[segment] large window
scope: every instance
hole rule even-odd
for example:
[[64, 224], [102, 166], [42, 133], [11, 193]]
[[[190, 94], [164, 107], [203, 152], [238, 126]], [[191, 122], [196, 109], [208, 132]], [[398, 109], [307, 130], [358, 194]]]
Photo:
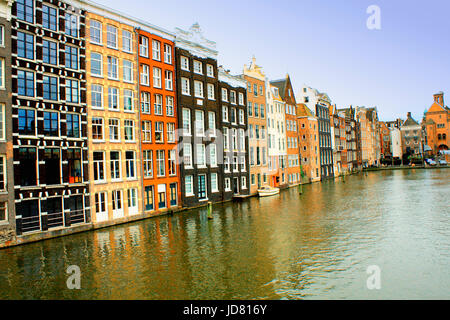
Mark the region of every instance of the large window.
[[110, 110], [118, 111], [119, 109], [119, 89], [114, 87], [109, 87], [108, 90], [108, 106]]
[[162, 69], [155, 67], [153, 69], [153, 87], [157, 88], [161, 88], [161, 70]]
[[162, 122], [155, 122], [155, 142], [159, 143], [163, 143], [164, 141], [164, 123]]
[[158, 150], [156, 151], [157, 159], [157, 175], [158, 177], [162, 177], [165, 176], [165, 151], [163, 150]]
[[73, 70], [78, 70], [78, 48], [66, 45], [65, 52], [65, 64], [66, 68], [75, 69]]
[[159, 94], [155, 94], [154, 105], [154, 114], [157, 115], [163, 115], [163, 96]]
[[133, 64], [131, 61], [127, 60], [123, 60], [123, 81], [128, 82], [133, 82]]
[[57, 62], [58, 53], [57, 55], [58, 50], [57, 48], [58, 46], [56, 42], [51, 41], [47, 40], [43, 40], [43, 62], [48, 64], [57, 65], [58, 61]]
[[40, 171], [40, 182], [48, 185], [61, 184], [60, 169], [61, 165], [60, 160], [60, 149], [56, 148], [44, 148], [44, 155], [42, 161], [44, 161], [44, 171]]
[[204, 112], [201, 110], [196, 110], [195, 113], [195, 123], [196, 135], [199, 136], [203, 136], [204, 134]]
[[133, 51], [133, 37], [132, 33], [126, 30], [123, 30], [122, 33], [122, 43], [123, 51], [130, 53]]
[[58, 100], [58, 77], [44, 76], [43, 79], [43, 98], [47, 100]]
[[35, 130], [36, 128], [35, 111], [30, 109], [19, 109], [18, 112], [18, 130], [19, 134], [24, 135], [34, 135], [36, 134]]
[[121, 169], [120, 152], [118, 151], [111, 151], [110, 154], [110, 167], [111, 179], [114, 180], [119, 180], [121, 177]]
[[79, 82], [76, 80], [66, 79], [66, 102], [73, 103], [78, 103], [79, 101]]
[[65, 18], [65, 34], [74, 37], [78, 37], [78, 18], [77, 16], [72, 14], [66, 13]]
[[34, 44], [34, 35], [26, 33], [21, 32], [17, 32], [17, 53], [18, 57], [29, 59], [34, 59], [34, 51], [35, 53]]
[[185, 177], [185, 192], [186, 196], [192, 196], [194, 195], [193, 182], [193, 176], [191, 175]]
[[197, 144], [196, 147], [197, 165], [200, 167], [201, 166], [206, 166], [205, 155], [205, 145], [203, 144]]
[[182, 117], [183, 115], [182, 121], [184, 133], [184, 135], [191, 135], [191, 121], [190, 110], [186, 108], [183, 108], [182, 111]]
[[174, 143], [175, 141], [175, 123], [167, 123], [167, 142], [170, 143]]
[[5, 140], [5, 106], [4, 104], [0, 104], [0, 140]]
[[[6, 156], [4, 155], [0, 155], [0, 191], [5, 191], [6, 189], [6, 184], [7, 180], [6, 178], [7, 174], [6, 167]], [[0, 221], [2, 220], [0, 215]]]
[[76, 149], [72, 148], [68, 149], [67, 150], [67, 161], [68, 165], [69, 181], [70, 184], [75, 183], [79, 183], [83, 182], [82, 173], [82, 158], [81, 153], [82, 155], [81, 149], [77, 148]]
[[94, 150], [93, 154], [94, 174], [94, 181], [99, 182], [101, 181], [105, 181], [104, 168], [104, 152], [95, 152]]
[[172, 176], [176, 175], [176, 150], [169, 150], [168, 153], [168, 165], [169, 175]]
[[149, 81], [149, 67], [146, 65], [141, 65], [141, 70], [142, 68], [141, 75], [141, 82], [140, 80], [141, 85], [149, 86], [150, 82]]
[[141, 95], [141, 109], [142, 113], [150, 114], [151, 112], [150, 108], [151, 104], [150, 97], [150, 93], [144, 92], [142, 92]]
[[148, 57], [148, 38], [143, 36], [140, 36], [139, 39], [139, 50], [140, 56], [147, 57]]
[[170, 45], [166, 44], [164, 44], [164, 62], [170, 64], [172, 63], [172, 47]]
[[168, 90], [172, 90], [173, 88], [173, 75], [172, 71], [166, 70], [165, 73], [165, 88]]
[[133, 151], [126, 151], [126, 176], [129, 180], [130, 179], [136, 178], [136, 171], [135, 156], [135, 152]]
[[101, 44], [102, 44], [102, 23], [98, 21], [94, 20], [91, 20], [90, 23], [90, 40], [92, 43]]
[[100, 85], [96, 84], [92, 84], [91, 89], [91, 104], [93, 108], [103, 108], [103, 87]]
[[8, 220], [8, 216], [7, 214], [8, 210], [7, 209], [7, 203], [5, 202], [0, 202], [0, 221], [6, 221]]
[[25, 22], [33, 23], [34, 21], [34, 0], [17, 0], [16, 2], [17, 18], [20, 20], [27, 21]]
[[95, 140], [103, 140], [103, 118], [98, 118], [94, 117], [93, 119], [92, 117], [92, 139]]
[[174, 116], [174, 98], [170, 96], [166, 96], [166, 116]]
[[46, 136], [59, 136], [59, 128], [58, 126], [59, 122], [58, 118], [58, 113], [56, 112], [44, 112], [44, 122], [43, 131]]
[[134, 121], [132, 120], [124, 120], [124, 133], [125, 141], [134, 141], [135, 137], [134, 136]]
[[151, 121], [143, 121], [142, 124], [142, 136], [143, 142], [148, 143], [150, 143], [152, 140], [152, 130]]
[[94, 52], [92, 52], [91, 55], [91, 75], [102, 76], [103, 72], [103, 65], [102, 54]]
[[109, 119], [109, 136], [110, 142], [119, 142], [120, 140], [120, 123], [119, 119]]
[[183, 146], [183, 158], [185, 167], [191, 167], [193, 166], [192, 155], [192, 148], [191, 144], [185, 143]]
[[118, 49], [118, 31], [116, 27], [109, 25], [107, 25], [107, 46], [114, 49]]
[[161, 61], [160, 42], [156, 40], [153, 40], [152, 43], [152, 56], [154, 60], [155, 60]]
[[33, 186], [37, 185], [37, 161], [36, 148], [28, 147], [21, 147], [18, 151], [18, 156], [17, 160], [19, 163], [18, 168], [16, 168], [16, 174], [15, 185], [24, 187], [25, 186]]
[[132, 90], [124, 89], [123, 93], [124, 105], [124, 111], [133, 111], [134, 109], [134, 93]]
[[42, 5], [42, 24], [44, 28], [49, 29], [55, 31], [57, 30], [58, 23], [57, 18], [57, 9], [46, 5]]
[[119, 71], [118, 70], [118, 59], [114, 57], [110, 56], [107, 57], [108, 73], [108, 78], [112, 79], [113, 80], [118, 80]]
[[[5, 87], [5, 60], [4, 58], [0, 58], [0, 88], [4, 89]], [[1, 29], [0, 31], [1, 33]]]
[[149, 177], [153, 177], [153, 154], [151, 150], [144, 150], [143, 153], [143, 163], [144, 177], [149, 178]]

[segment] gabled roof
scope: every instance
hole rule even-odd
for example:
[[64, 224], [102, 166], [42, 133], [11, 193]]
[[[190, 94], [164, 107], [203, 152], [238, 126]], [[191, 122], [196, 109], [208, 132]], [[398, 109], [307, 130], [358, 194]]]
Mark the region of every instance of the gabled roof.
[[314, 115], [310, 109], [304, 104], [303, 103], [299, 103], [298, 105], [297, 103], [297, 116], [302, 117], [314, 117]]
[[428, 110], [427, 113], [430, 112], [439, 112], [446, 111], [446, 108], [448, 111], [448, 107], [441, 106], [439, 103], [435, 102], [434, 102]]
[[270, 83], [271, 85], [277, 87], [279, 90], [280, 97], [284, 100], [285, 98], [285, 91], [287, 84], [287, 79], [280, 79], [282, 80], [278, 80], [270, 81]]
[[415, 120], [409, 115], [408, 115], [406, 120], [405, 121], [402, 125], [403, 126], [415, 126], [420, 124]]

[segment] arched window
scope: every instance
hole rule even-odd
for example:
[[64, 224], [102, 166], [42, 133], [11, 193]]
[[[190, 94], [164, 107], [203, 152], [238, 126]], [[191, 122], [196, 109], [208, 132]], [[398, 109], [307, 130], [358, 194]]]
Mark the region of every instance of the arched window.
[[442, 139], [445, 140], [446, 140], [446, 136], [445, 132], [442, 136]]
[[438, 140], [441, 140], [441, 134], [438, 134]]

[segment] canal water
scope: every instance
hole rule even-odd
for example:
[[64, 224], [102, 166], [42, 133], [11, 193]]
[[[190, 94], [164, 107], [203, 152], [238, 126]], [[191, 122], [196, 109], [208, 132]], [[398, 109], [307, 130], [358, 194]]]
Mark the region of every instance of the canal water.
[[[296, 188], [283, 192], [278, 196], [214, 206], [214, 220], [208, 222], [205, 209], [151, 219], [130, 224], [7, 249], [0, 251], [0, 299], [420, 299], [450, 299], [450, 169], [434, 170], [387, 171], [356, 175], [339, 180], [304, 186], [301, 197]], [[79, 266], [81, 273], [81, 290], [67, 289], [67, 268], [73, 265]], [[374, 265], [379, 267], [381, 288], [372, 290], [367, 289], [367, 268]]]

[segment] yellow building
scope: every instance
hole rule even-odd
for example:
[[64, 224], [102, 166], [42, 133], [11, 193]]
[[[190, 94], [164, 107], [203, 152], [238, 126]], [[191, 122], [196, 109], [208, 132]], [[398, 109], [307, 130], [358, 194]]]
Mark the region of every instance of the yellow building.
[[138, 94], [137, 53], [136, 35], [133, 26], [126, 24], [127, 19], [117, 14], [95, 7], [87, 8], [86, 31], [86, 55], [89, 151], [89, 172], [90, 176], [91, 212], [93, 223], [127, 220], [132, 216], [142, 213], [142, 181], [140, 155], [140, 127]]

